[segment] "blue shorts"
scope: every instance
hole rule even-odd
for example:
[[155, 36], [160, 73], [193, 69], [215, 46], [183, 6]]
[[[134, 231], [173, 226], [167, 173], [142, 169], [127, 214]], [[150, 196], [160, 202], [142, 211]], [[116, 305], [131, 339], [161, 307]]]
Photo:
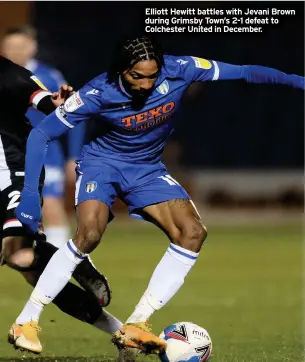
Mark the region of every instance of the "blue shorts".
[[52, 141], [49, 145], [46, 157], [45, 166], [46, 173], [44, 185], [42, 194], [44, 198], [45, 197], [60, 198], [63, 196], [64, 188], [64, 156], [63, 151], [61, 145], [59, 141]]
[[76, 168], [77, 175], [75, 197], [75, 206], [87, 200], [97, 200], [103, 202], [111, 209], [116, 197], [122, 200], [127, 206], [131, 217], [142, 218], [141, 210], [146, 206], [163, 202], [178, 198], [185, 198], [190, 199], [190, 197], [183, 187], [170, 176], [165, 166], [162, 162], [153, 165], [149, 164], [133, 164], [129, 162], [110, 160], [109, 163], [105, 161], [94, 162], [81, 161]]

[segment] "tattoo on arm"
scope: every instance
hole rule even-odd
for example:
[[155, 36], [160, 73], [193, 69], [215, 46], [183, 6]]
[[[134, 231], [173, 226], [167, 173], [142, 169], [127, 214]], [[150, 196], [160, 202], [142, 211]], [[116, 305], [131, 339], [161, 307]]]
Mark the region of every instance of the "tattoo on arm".
[[170, 208], [173, 207], [181, 208], [185, 208], [190, 204], [190, 200], [185, 198], [179, 198], [177, 199], [173, 199], [168, 201], [168, 205]]

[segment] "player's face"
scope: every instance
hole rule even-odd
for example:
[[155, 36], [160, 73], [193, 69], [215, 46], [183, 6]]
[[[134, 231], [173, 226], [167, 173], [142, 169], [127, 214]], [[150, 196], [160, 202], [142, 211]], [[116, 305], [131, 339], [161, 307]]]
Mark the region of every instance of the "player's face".
[[124, 84], [127, 88], [127, 91], [131, 94], [133, 98], [134, 104], [139, 106], [143, 105], [148, 97], [151, 93], [153, 89], [154, 84], [158, 77], [160, 72], [158, 68], [157, 62], [154, 60], [145, 60], [137, 63], [131, 68], [123, 72], [123, 78]]
[[141, 61], [137, 63], [130, 69], [125, 71], [123, 75], [126, 81], [130, 87], [133, 91], [138, 91], [143, 90], [147, 91], [152, 89], [157, 79], [159, 74], [159, 70], [157, 64], [155, 60], [144, 60], [146, 61]]
[[28, 61], [35, 55], [36, 51], [36, 41], [30, 37], [26, 35], [20, 34], [13, 34], [4, 38], [2, 45], [2, 55], [19, 65], [25, 66]]

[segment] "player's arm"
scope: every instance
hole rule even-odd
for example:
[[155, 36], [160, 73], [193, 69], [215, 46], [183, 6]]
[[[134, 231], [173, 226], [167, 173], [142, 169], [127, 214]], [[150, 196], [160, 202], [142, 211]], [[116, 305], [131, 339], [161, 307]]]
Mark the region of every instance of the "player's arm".
[[[83, 145], [84, 141], [85, 127], [85, 123], [81, 123], [75, 127], [70, 130], [67, 135], [68, 147], [68, 160], [72, 162], [75, 165], [74, 161], [79, 157], [81, 149]], [[62, 73], [55, 69], [53, 69], [50, 73], [51, 82], [52, 86], [51, 90], [60, 89], [61, 85], [67, 83]]]
[[43, 165], [44, 164], [49, 142], [57, 138], [69, 130], [73, 128], [82, 122], [87, 120], [93, 115], [99, 112], [101, 105], [101, 101], [98, 95], [87, 95], [86, 92], [93, 89], [89, 86], [86, 86], [73, 95], [63, 104], [48, 116], [35, 128], [31, 132], [27, 142], [25, 166], [25, 180], [20, 202], [15, 212], [17, 218], [33, 232], [37, 231], [39, 222], [41, 217], [41, 210], [39, 192], [38, 194], [39, 181]]
[[50, 114], [55, 108], [51, 100], [52, 94], [40, 81], [40, 80], [29, 71], [24, 68], [14, 65], [15, 69], [13, 67], [14, 75], [11, 77], [12, 81], [10, 85], [10, 90], [13, 94], [16, 99], [16, 102], [20, 101], [25, 102], [30, 106], [40, 110], [46, 114]]
[[304, 77], [293, 74], [287, 74], [276, 69], [257, 65], [234, 65], [217, 61], [203, 59], [196, 57], [183, 57], [184, 63], [180, 61], [180, 67], [183, 68], [184, 77], [190, 82], [216, 80], [244, 80], [249, 83], [281, 84], [297, 88], [304, 89], [305, 87]]
[[[14, 82], [12, 83], [13, 91], [20, 94], [21, 92], [21, 96], [26, 98], [27, 104], [47, 115], [51, 113], [61, 104], [72, 94], [73, 88], [64, 83], [64, 78], [61, 84], [54, 82], [57, 91], [53, 93], [45, 87], [45, 85], [34, 75], [26, 69], [15, 64], [14, 65], [11, 71], [14, 71]], [[19, 67], [15, 69], [14, 67]]]
[[17, 65], [14, 63], [10, 71], [12, 75], [11, 77], [12, 81], [10, 85], [10, 90], [13, 94], [16, 99], [16, 103], [20, 100], [27, 102], [29, 106], [32, 106], [47, 115], [53, 112], [60, 104], [64, 102], [73, 91], [72, 87], [65, 84], [62, 84], [57, 92], [53, 93], [49, 91], [39, 79], [28, 70]]
[[[19, 103], [20, 104], [25, 105], [25, 104], [32, 105], [37, 108], [42, 104], [45, 103], [45, 99], [48, 98], [51, 106], [51, 97], [52, 93], [46, 89], [46, 87], [28, 70], [16, 64], [8, 59], [4, 57], [0, 56], [0, 63], [1, 73], [5, 78], [6, 87], [6, 91], [9, 95], [11, 99], [15, 100], [17, 107]], [[50, 107], [49, 114], [55, 109]]]
[[81, 123], [72, 129], [68, 134], [68, 159], [71, 161], [75, 161], [80, 155], [81, 150], [84, 143], [85, 134], [86, 126], [85, 128], [85, 123]]
[[25, 173], [25, 188], [34, 191], [38, 191], [39, 180], [41, 172], [45, 159], [49, 142], [56, 139], [69, 130], [90, 118], [91, 116], [99, 111], [101, 104], [99, 97], [91, 94], [89, 97], [86, 93], [92, 87], [86, 86], [79, 91], [71, 96], [65, 103], [61, 105], [41, 122], [37, 127], [32, 130], [27, 141]]

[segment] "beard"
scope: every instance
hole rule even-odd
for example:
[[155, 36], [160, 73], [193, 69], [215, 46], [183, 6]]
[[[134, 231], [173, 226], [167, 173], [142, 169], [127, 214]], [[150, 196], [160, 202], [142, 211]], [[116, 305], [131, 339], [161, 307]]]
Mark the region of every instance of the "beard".
[[151, 94], [153, 90], [154, 89], [145, 90], [147, 89], [142, 89], [138, 90], [131, 90], [132, 100], [132, 108], [136, 110], [139, 110], [144, 107], [145, 104], [148, 98]]
[[148, 90], [142, 88], [138, 90], [137, 89], [133, 89], [131, 88], [129, 83], [122, 76], [122, 82], [124, 87], [128, 93], [132, 96], [132, 100], [131, 105], [133, 109], [138, 110], [142, 109], [144, 106], [146, 101], [153, 91], [153, 88], [152, 88]]

